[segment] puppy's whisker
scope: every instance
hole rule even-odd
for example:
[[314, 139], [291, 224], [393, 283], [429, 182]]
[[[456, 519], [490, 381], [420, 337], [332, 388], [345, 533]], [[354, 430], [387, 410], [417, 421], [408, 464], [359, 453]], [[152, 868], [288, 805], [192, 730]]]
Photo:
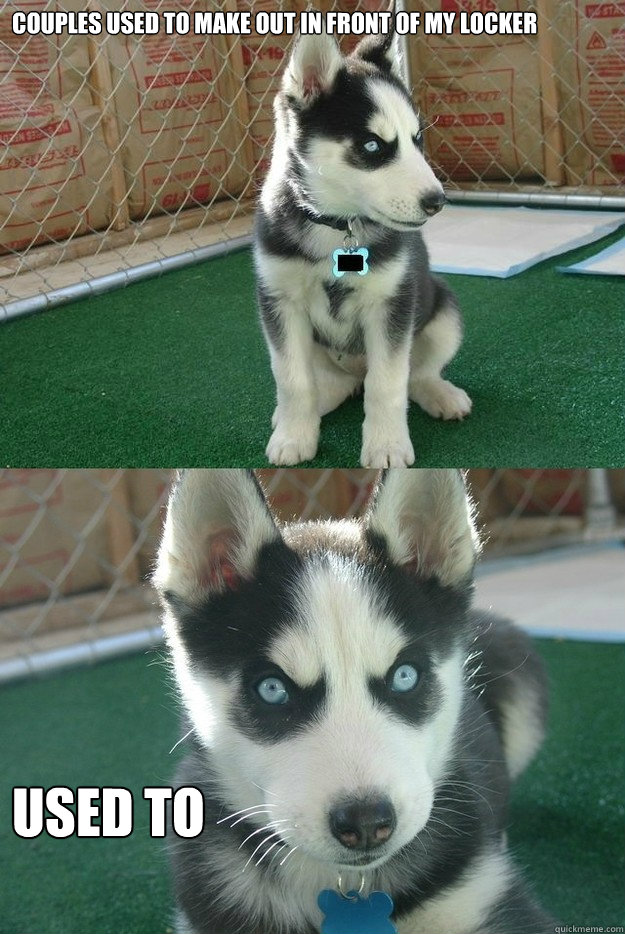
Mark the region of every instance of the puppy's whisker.
[[264, 793], [272, 795], [274, 797], [278, 798], [278, 795], [276, 793], [269, 791], [271, 790], [266, 789], [255, 782], [251, 780], [251, 784], [253, 785]]
[[436, 125], [439, 119], [439, 115], [437, 115], [431, 122], [425, 125], [420, 127], [420, 132], [423, 132], [428, 129]]
[[279, 824], [288, 822], [286, 818], [281, 820], [273, 821], [261, 828], [257, 829], [248, 835], [243, 841], [237, 849], [241, 849], [245, 844], [249, 840], [254, 836], [267, 830], [277, 826]]
[[272, 804], [263, 804], [259, 802], [253, 805], [247, 806], [236, 811], [231, 813], [221, 820], [225, 820], [229, 818], [260, 807], [269, 807], [274, 805]]
[[169, 753], [171, 755], [177, 747], [181, 744], [195, 731], [192, 727], [182, 738], [178, 740], [170, 750]]
[[237, 824], [246, 820], [266, 813], [270, 816], [274, 816], [268, 811], [263, 809], [240, 817], [232, 823], [230, 825], [231, 828], [237, 825]]
[[236, 816], [242, 814], [246, 812], [254, 811], [260, 809], [267, 809], [276, 805], [260, 804], [256, 804], [239, 810], [225, 816], [219, 819], [216, 823], [220, 824], [227, 821]]
[[299, 849], [299, 845], [297, 845], [291, 849], [289, 853], [285, 856], [283, 860], [281, 860], [279, 866], [283, 866], [289, 857], [298, 849]]
[[418, 834], [416, 835], [415, 839], [419, 842], [422, 847], [424, 851], [425, 855], [427, 855], [427, 849], [425, 845], [425, 843], [421, 837], [421, 834], [426, 831], [427, 828], [424, 827], [422, 831]]
[[465, 812], [446, 807], [444, 804], [437, 804], [436, 809], [437, 813], [450, 814], [455, 814], [468, 819], [475, 820], [479, 820], [478, 816], [476, 815], [469, 814]]
[[255, 813], [262, 814], [265, 810], [269, 815], [269, 805], [265, 804], [256, 804], [250, 808], [244, 808], [240, 811], [235, 811], [234, 814], [228, 814], [224, 817], [220, 817], [216, 824], [225, 824], [226, 821], [231, 820], [239, 814], [243, 814], [241, 820], [245, 820], [246, 817], [253, 817]]
[[248, 859], [242, 871], [244, 872], [252, 861], [257, 852], [268, 842], [275, 837], [280, 837], [280, 833], [281, 832], [277, 831], [264, 838], [258, 845], [254, 850]]
[[448, 823], [440, 818], [430, 816], [428, 823], [436, 824], [443, 827], [457, 835], [471, 836], [470, 832], [454, 826]]
[[[273, 843], [258, 860], [256, 863], [256, 866], [259, 866], [260, 864], [265, 858], [275, 847], [279, 845], [281, 839], [279, 839]], [[287, 844], [283, 844], [283, 846], [285, 845]]]
[[285, 847], [289, 846], [289, 842], [284, 842], [272, 856], [269, 862], [271, 864], [272, 864], [276, 857], [282, 852]]

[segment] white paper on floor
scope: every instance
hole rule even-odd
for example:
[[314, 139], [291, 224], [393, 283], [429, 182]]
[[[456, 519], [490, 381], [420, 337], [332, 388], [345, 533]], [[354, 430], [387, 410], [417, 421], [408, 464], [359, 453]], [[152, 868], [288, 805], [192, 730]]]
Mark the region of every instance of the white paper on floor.
[[557, 267], [561, 272], [568, 273], [614, 275], [625, 276], [625, 237], [595, 255], [585, 260], [567, 267]]
[[520, 207], [489, 207], [448, 204], [440, 214], [428, 221], [422, 230], [434, 271], [472, 275], [483, 275], [505, 278], [516, 274], [543, 260], [590, 243], [612, 232], [625, 222], [625, 214], [603, 211], [554, 210]]

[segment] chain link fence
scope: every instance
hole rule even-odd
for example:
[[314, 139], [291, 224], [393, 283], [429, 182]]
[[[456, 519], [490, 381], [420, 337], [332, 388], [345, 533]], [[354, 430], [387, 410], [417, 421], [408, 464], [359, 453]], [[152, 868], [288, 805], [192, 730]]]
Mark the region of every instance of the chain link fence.
[[[304, 9], [306, 0], [124, 0], [0, 0], [0, 300], [5, 318], [94, 293], [248, 243], [255, 197], [269, 158], [272, 129], [272, 101], [292, 38], [284, 35], [167, 35], [163, 25], [156, 35], [14, 34], [13, 13], [40, 15], [61, 11], [69, 14], [144, 11], [151, 13], [297, 11]], [[625, 4], [577, 0], [424, 0], [396, 4], [402, 12], [538, 12], [538, 34], [525, 36], [485, 35], [408, 36], [402, 40], [404, 75], [430, 127], [425, 134], [427, 153], [453, 199], [493, 198], [505, 202], [625, 206]], [[387, 8], [387, 0], [321, 0], [313, 5], [325, 11], [379, 11]], [[350, 35], [340, 41], [347, 52], [358, 39]]]
[[[158, 542], [171, 473], [164, 470], [5, 470], [0, 473], [0, 681], [80, 662], [93, 661], [160, 642], [160, 630], [155, 598], [148, 581]], [[556, 545], [625, 537], [625, 470], [485, 470], [469, 471], [469, 482], [479, 506], [479, 519], [486, 542], [486, 557], [541, 550]], [[266, 469], [259, 472], [278, 517], [310, 519], [359, 515], [367, 500], [376, 472], [368, 470], [300, 470]]]

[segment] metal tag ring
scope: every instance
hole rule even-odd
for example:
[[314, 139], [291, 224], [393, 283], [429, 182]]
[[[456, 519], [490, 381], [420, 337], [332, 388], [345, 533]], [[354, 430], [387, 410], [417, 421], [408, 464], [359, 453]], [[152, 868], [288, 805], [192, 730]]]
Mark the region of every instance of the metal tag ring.
[[348, 217], [347, 222], [347, 231], [346, 235], [344, 239], [344, 248], [350, 252], [351, 252], [357, 249], [359, 245], [357, 237], [354, 235], [352, 227], [352, 219]]
[[362, 894], [365, 886], [365, 877], [363, 873], [361, 873], [361, 880], [359, 889], [358, 889], [354, 898], [349, 898], [348, 894], [343, 890], [342, 883], [342, 877], [340, 873], [338, 876], [337, 883], [337, 887], [338, 891], [342, 897], [347, 899], [351, 901], [356, 901], [358, 897]]

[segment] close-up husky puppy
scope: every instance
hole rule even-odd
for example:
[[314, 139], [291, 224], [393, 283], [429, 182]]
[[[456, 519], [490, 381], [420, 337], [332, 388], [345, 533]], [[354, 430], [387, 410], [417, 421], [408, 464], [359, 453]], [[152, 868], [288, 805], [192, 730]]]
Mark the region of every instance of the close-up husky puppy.
[[[373, 467], [402, 466], [414, 463], [414, 452], [406, 421], [409, 397], [435, 418], [461, 419], [472, 410], [469, 396], [440, 375], [460, 346], [462, 334], [460, 311], [451, 290], [430, 272], [427, 252], [419, 228], [445, 205], [445, 192], [423, 156], [423, 124], [399, 75], [391, 34], [366, 37], [347, 58], [342, 56], [332, 36], [323, 35], [298, 38], [275, 100], [275, 140], [271, 163], [257, 210], [255, 254], [259, 308], [277, 391], [272, 434], [265, 453], [273, 464], [292, 465], [315, 457], [321, 419], [364, 385], [364, 412], [361, 465]], [[357, 247], [369, 251], [364, 274], [353, 270], [337, 276], [335, 251]]]
[[[532, 899], [507, 852], [506, 815], [511, 783], [532, 759], [544, 735], [547, 690], [542, 666], [527, 637], [511, 623], [471, 609], [473, 567], [479, 548], [470, 500], [457, 470], [397, 470], [381, 475], [363, 519], [280, 525], [272, 516], [259, 483], [250, 471], [191, 470], [181, 475], [171, 495], [155, 579], [165, 610], [165, 629], [187, 722], [183, 727], [188, 751], [175, 782], [200, 788], [205, 800], [205, 825], [200, 836], [170, 840], [179, 934], [314, 934], [344, 931], [420, 934], [553, 934], [553, 924]], [[329, 924], [322, 911], [360, 907], [390, 905], [381, 926]]]

